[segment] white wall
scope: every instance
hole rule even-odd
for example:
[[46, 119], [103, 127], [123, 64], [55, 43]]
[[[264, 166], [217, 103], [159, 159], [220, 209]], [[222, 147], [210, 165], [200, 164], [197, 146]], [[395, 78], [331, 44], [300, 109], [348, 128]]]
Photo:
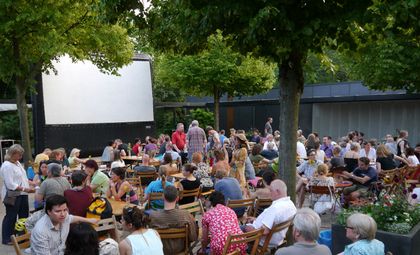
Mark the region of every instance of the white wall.
[[44, 106], [45, 114], [45, 121], [47, 125], [62, 124], [116, 123], [153, 121], [153, 105], [152, 88], [150, 64], [148, 61], [134, 61], [129, 65], [122, 68], [118, 71], [120, 76], [107, 75], [102, 73], [89, 61], [73, 63], [69, 57], [63, 57], [53, 65], [59, 73], [56, 75], [52, 72], [48, 75], [43, 73], [42, 77]]

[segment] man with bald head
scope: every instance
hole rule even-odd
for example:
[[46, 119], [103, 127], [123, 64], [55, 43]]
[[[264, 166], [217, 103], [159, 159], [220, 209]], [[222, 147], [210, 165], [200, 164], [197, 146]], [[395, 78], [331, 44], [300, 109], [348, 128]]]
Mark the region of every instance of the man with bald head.
[[[287, 189], [286, 184], [281, 180], [277, 179], [272, 181], [269, 187], [272, 200], [272, 205], [264, 210], [257, 218], [251, 217], [248, 218], [248, 223], [243, 230], [247, 232], [251, 231], [255, 229], [263, 228], [264, 230], [263, 236], [260, 241], [260, 245], [264, 245], [263, 244], [265, 240], [265, 236], [270, 232], [271, 228], [277, 224], [283, 223], [290, 219], [296, 214], [297, 210], [294, 204], [287, 195]], [[269, 246], [270, 248], [279, 246], [282, 243], [288, 229], [285, 229], [281, 231], [273, 234]]]

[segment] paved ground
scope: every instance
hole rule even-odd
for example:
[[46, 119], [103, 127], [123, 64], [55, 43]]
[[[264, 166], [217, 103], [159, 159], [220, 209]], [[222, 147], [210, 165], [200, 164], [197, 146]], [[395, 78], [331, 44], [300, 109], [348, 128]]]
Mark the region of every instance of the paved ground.
[[[328, 213], [326, 214], [321, 216], [322, 224], [321, 228], [324, 229], [329, 229], [331, 226], [331, 222], [335, 222], [335, 215], [333, 215], [333, 219], [331, 219], [331, 215], [332, 214]], [[3, 245], [0, 244], [0, 255], [15, 255], [15, 250], [14, 252], [13, 246], [9, 246]], [[2, 220], [5, 214], [5, 208], [3, 204], [1, 202], [0, 209], [0, 229], [2, 224]], [[30, 208], [32, 209], [33, 207], [34, 196], [32, 193], [29, 197]], [[0, 178], [0, 190], [3, 182]], [[195, 250], [194, 248], [194, 253], [198, 251], [198, 246]], [[305, 202], [305, 206], [307, 206], [307, 204], [308, 198]], [[0, 239], [1, 237], [1, 230], [0, 232]]]

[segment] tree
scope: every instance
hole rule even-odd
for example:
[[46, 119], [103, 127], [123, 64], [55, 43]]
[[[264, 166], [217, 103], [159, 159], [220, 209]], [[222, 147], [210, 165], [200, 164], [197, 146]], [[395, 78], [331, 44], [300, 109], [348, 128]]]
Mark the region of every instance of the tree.
[[104, 72], [116, 73], [118, 68], [130, 62], [133, 54], [133, 45], [128, 36], [126, 29], [119, 25], [117, 15], [112, 23], [105, 15], [105, 10], [109, 10], [109, 4], [115, 4], [120, 1], [116, 1], [83, 0], [37, 1], [15, 0], [1, 0], [0, 5], [0, 62], [0, 80], [16, 89], [16, 98], [20, 124], [20, 132], [25, 153], [24, 158], [26, 162], [31, 159], [31, 151], [28, 124], [28, 115], [25, 97], [32, 87], [38, 75], [43, 71], [54, 71], [52, 62], [65, 54], [69, 55], [74, 61], [81, 60], [90, 60]]
[[159, 61], [156, 70], [156, 79], [157, 81], [168, 86], [184, 89], [187, 93], [198, 96], [214, 96], [215, 130], [219, 130], [219, 119], [220, 99], [222, 95], [226, 93], [231, 96], [252, 95], [265, 92], [272, 88], [275, 81], [274, 70], [274, 65], [265, 63], [263, 59], [258, 59], [248, 55], [244, 56], [233, 50], [227, 44], [227, 39], [222, 36], [221, 31], [217, 31], [217, 33], [208, 37], [206, 48], [195, 55], [168, 55]]
[[344, 42], [347, 48], [355, 48], [355, 44], [348, 28], [349, 24], [361, 20], [367, 8], [373, 3], [368, 1], [337, 0], [311, 1], [280, 0], [250, 1], [223, 1], [219, 0], [205, 1], [165, 1], [157, 0], [152, 2], [155, 8], [151, 9], [148, 15], [148, 21], [151, 28], [148, 32], [152, 45], [162, 50], [179, 52], [184, 54], [199, 51], [208, 35], [219, 29], [228, 35], [232, 36], [236, 48], [244, 52], [252, 52], [268, 58], [274, 61], [279, 69], [280, 97], [280, 130], [281, 134], [280, 151], [280, 167], [281, 177], [286, 181], [291, 198], [295, 200], [296, 154], [296, 135], [299, 105], [304, 83], [303, 68], [309, 50], [316, 52], [321, 52], [324, 45], [333, 44]]

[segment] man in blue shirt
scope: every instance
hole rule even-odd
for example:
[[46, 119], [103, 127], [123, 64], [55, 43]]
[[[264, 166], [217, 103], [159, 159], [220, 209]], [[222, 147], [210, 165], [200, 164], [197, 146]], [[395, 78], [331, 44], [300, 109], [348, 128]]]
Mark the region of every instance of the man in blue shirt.
[[366, 157], [361, 157], [358, 161], [358, 167], [351, 173], [344, 170], [343, 175], [350, 180], [353, 181], [353, 185], [344, 189], [343, 194], [349, 197], [347, 199], [352, 201], [357, 199], [360, 197], [364, 197], [368, 195], [368, 190], [371, 183], [377, 181], [378, 177], [375, 169], [369, 166], [370, 160]]
[[333, 151], [333, 145], [331, 144], [332, 138], [329, 136], [324, 136], [323, 139], [323, 143], [320, 148], [320, 149], [324, 151], [325, 153], [326, 158], [330, 159], [331, 157], [332, 159], [333, 154], [332, 149]]
[[[242, 195], [242, 191], [239, 183], [238, 180], [232, 177], [227, 177], [227, 172], [223, 170], [217, 170], [215, 174], [216, 182], [216, 183], [214, 187], [215, 191], [217, 191], [221, 192], [224, 196], [227, 204], [227, 200], [239, 200], [243, 199]], [[238, 217], [242, 217], [244, 215], [245, 211], [246, 208], [235, 208], [233, 209]]]

